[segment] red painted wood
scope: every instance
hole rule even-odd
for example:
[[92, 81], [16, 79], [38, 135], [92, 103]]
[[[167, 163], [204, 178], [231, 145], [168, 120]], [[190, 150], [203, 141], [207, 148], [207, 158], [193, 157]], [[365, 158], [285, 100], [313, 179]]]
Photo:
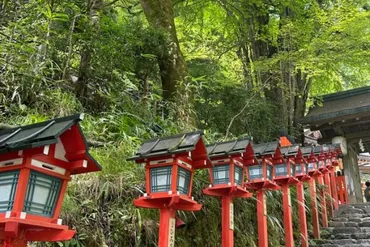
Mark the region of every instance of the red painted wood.
[[[40, 168], [33, 165], [31, 165], [31, 159], [29, 159], [29, 160], [24, 167], [41, 173], [54, 177], [59, 178], [64, 180], [65, 179], [70, 180], [70, 177], [65, 175], [60, 174], [52, 171], [50, 171], [46, 169]], [[67, 175], [67, 172], [66, 173]], [[27, 181], [28, 183], [28, 180]]]
[[338, 196], [340, 200], [341, 204], [347, 204], [348, 202], [348, 193], [346, 188], [345, 177], [346, 176], [337, 176], [336, 178], [337, 190]]
[[146, 172], [146, 193], [150, 194], [151, 192], [151, 185], [150, 170], [149, 162], [148, 162], [145, 168]]
[[160, 211], [160, 215], [159, 234], [158, 247], [167, 247], [171, 246], [172, 247], [173, 246], [168, 244], [170, 244], [169, 238], [171, 234], [170, 231], [174, 231], [174, 227], [173, 229], [170, 229], [170, 220], [173, 219], [175, 220], [175, 217], [176, 211], [171, 209], [165, 208], [161, 208]]
[[25, 238], [29, 241], [44, 241], [51, 242], [62, 241], [66, 241], [72, 239], [75, 234], [75, 230], [52, 230], [50, 229], [46, 230], [46, 228], [44, 231], [30, 230], [25, 231]]
[[177, 189], [178, 172], [178, 166], [174, 164], [173, 166], [172, 164], [172, 172], [171, 187], [171, 191], [174, 193], [176, 193]]
[[64, 198], [65, 195], [67, 191], [68, 180], [63, 180], [62, 183], [61, 189], [59, 195], [59, 197], [57, 201], [55, 211], [54, 209], [53, 219], [58, 219], [59, 216], [61, 211]]
[[227, 196], [223, 196], [222, 199], [222, 247], [233, 247], [234, 245], [234, 238], [233, 225], [230, 225], [230, 210], [231, 204], [233, 201], [232, 197]]
[[[22, 212], [28, 183], [30, 172], [30, 170], [25, 168], [23, 169], [21, 169], [19, 176], [17, 188], [14, 201], [14, 205], [12, 211], [13, 212]], [[32, 160], [28, 159], [26, 160], [26, 164], [30, 162]]]
[[256, 195], [257, 199], [257, 211], [258, 231], [258, 247], [268, 247], [268, 235], [266, 207], [265, 193], [263, 190], [259, 190]]
[[[329, 172], [328, 172], [324, 174], [324, 182], [327, 187], [326, 191], [326, 201], [328, 209], [328, 213], [332, 219], [334, 216], [334, 207], [332, 197], [333, 199], [332, 195], [331, 184]], [[328, 199], [327, 197], [328, 195], [329, 197]]]
[[297, 191], [298, 207], [300, 223], [300, 230], [301, 234], [300, 236], [301, 242], [301, 246], [304, 247], [308, 247], [308, 234], [307, 229], [306, 214], [305, 205], [304, 192], [304, 188], [303, 183], [300, 183], [296, 185]]
[[194, 169], [191, 173], [190, 181], [188, 195], [190, 198], [192, 194], [193, 183], [194, 179]]
[[[321, 214], [322, 218], [322, 226], [324, 227], [328, 227], [327, 211], [327, 207], [325, 197], [326, 199], [326, 193], [324, 189], [321, 193], [321, 198], [322, 198], [321, 202], [322, 206], [322, 210]], [[323, 175], [319, 175], [317, 179], [318, 179], [318, 184], [323, 185], [324, 185], [324, 182]]]
[[311, 214], [312, 219], [313, 229], [314, 238], [319, 239], [320, 237], [319, 217], [317, 203], [316, 184], [315, 179], [311, 179], [309, 182], [310, 189], [311, 205]]
[[235, 170], [234, 165], [234, 164], [233, 160], [230, 160], [230, 181], [231, 185], [234, 185], [235, 183], [235, 175], [234, 168]]
[[330, 170], [330, 181], [331, 185], [332, 195], [334, 202], [334, 209], [337, 210], [339, 209], [338, 197], [336, 181], [335, 172], [333, 169], [331, 172]]
[[6, 239], [2, 241], [1, 247], [27, 247], [27, 241], [26, 241], [22, 239]]
[[289, 185], [287, 184], [283, 184], [281, 185], [283, 196], [283, 203], [284, 219], [285, 239], [285, 246], [288, 247], [293, 247], [294, 245], [293, 233], [292, 218], [292, 212], [291, 205], [290, 192]]

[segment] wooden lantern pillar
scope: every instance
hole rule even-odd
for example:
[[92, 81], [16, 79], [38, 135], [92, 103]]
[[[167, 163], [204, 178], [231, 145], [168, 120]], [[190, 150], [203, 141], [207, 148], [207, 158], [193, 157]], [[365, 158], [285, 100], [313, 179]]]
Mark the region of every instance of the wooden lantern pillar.
[[335, 203], [332, 187], [331, 173], [334, 173], [335, 168], [334, 167], [332, 163], [332, 155], [331, 145], [323, 145], [322, 148], [322, 154], [320, 154], [319, 159], [321, 159], [321, 157], [325, 157], [322, 159], [324, 159], [325, 169], [321, 169], [323, 170], [324, 178], [324, 183], [326, 187], [326, 194], [327, 192], [326, 202], [329, 210], [329, 214], [333, 219], [334, 215]]
[[[304, 192], [304, 182], [308, 182], [312, 180], [308, 173], [308, 164], [306, 160], [303, 155], [304, 148], [302, 148], [298, 145], [292, 145], [289, 149], [287, 153], [285, 154], [289, 159], [294, 160], [295, 164], [295, 172], [294, 176], [300, 181], [296, 185], [297, 194], [298, 208], [300, 224], [300, 241], [302, 247], [309, 247], [308, 240], [307, 222], [306, 211]], [[308, 148], [311, 150], [311, 147]]]
[[335, 210], [338, 210], [339, 208], [339, 201], [337, 188], [336, 177], [336, 167], [339, 167], [339, 163], [338, 158], [342, 153], [340, 144], [332, 144], [331, 146], [330, 144], [331, 161], [332, 167], [329, 169], [330, 173], [330, 179], [332, 196], [334, 201], [334, 206]]
[[[308, 166], [307, 162], [304, 157], [300, 145], [292, 145], [289, 140], [285, 137], [280, 137], [280, 144], [282, 148], [282, 151], [286, 157], [287, 157], [291, 160], [294, 160], [295, 166], [295, 171], [294, 175], [300, 182], [296, 184], [297, 196], [299, 217], [300, 223], [300, 239], [302, 247], [308, 247], [308, 235], [306, 218], [306, 214], [304, 192], [304, 182], [310, 181], [312, 179], [307, 175], [308, 170]], [[310, 146], [308, 150], [311, 150]]]
[[273, 158], [273, 170], [274, 182], [281, 186], [283, 195], [283, 206], [284, 218], [285, 240], [285, 247], [293, 247], [294, 245], [293, 233], [292, 210], [290, 190], [290, 185], [296, 185], [300, 183], [298, 179], [294, 177], [296, 168], [294, 159], [290, 157], [299, 150], [299, 146], [292, 149], [298, 149], [290, 153], [289, 151], [289, 147], [282, 148], [278, 147], [276, 149]]
[[190, 211], [197, 211], [201, 209], [202, 205], [197, 203], [192, 196], [192, 183], [195, 169], [211, 168], [212, 164], [208, 158], [206, 149], [202, 137], [204, 133], [200, 131], [161, 138], [152, 139], [145, 142], [143, 144], [134, 157], [128, 160], [134, 160], [138, 163], [144, 163], [146, 171], [146, 193], [141, 197], [133, 201], [135, 206], [160, 210], [160, 221], [158, 247], [162, 247], [175, 246], [175, 232], [176, 220], [175, 216], [177, 210]]
[[247, 188], [256, 191], [257, 203], [257, 210], [258, 232], [258, 247], [268, 247], [268, 235], [267, 214], [266, 201], [265, 190], [276, 190], [281, 188], [273, 181], [273, 168], [272, 159], [275, 149], [278, 145], [278, 143], [273, 143], [259, 144], [251, 146], [248, 146], [246, 151], [243, 155], [244, 163], [247, 167], [247, 176], [248, 182], [246, 185]]
[[242, 158], [243, 154], [250, 145], [249, 140], [238, 140], [236, 141], [218, 143], [208, 146], [207, 149], [208, 155], [212, 161], [213, 167], [209, 169], [211, 183], [209, 187], [203, 190], [203, 193], [207, 195], [221, 197], [222, 203], [222, 247], [234, 247], [234, 215], [233, 198], [247, 198], [252, 197], [252, 194], [245, 189], [245, 169], [244, 162]]
[[313, 232], [314, 238], [319, 239], [320, 237], [319, 214], [317, 202], [317, 197], [316, 184], [315, 179], [321, 175], [317, 167], [317, 159], [314, 154], [313, 149], [314, 148], [309, 146], [307, 147], [302, 148], [302, 154], [305, 159], [307, 163], [307, 176], [305, 180], [309, 183], [310, 196], [311, 200], [310, 204], [311, 210], [312, 223], [313, 227]]
[[328, 170], [326, 167], [326, 158], [324, 152], [324, 147], [322, 146], [316, 146], [314, 149], [315, 155], [318, 161], [317, 165], [319, 170], [321, 174], [316, 177], [318, 184], [325, 188], [320, 192], [321, 194], [321, 201], [322, 209], [321, 207], [322, 226], [324, 227], [328, 227], [328, 219], [327, 214], [328, 216], [327, 207], [327, 191], [328, 193], [327, 186], [327, 182], [329, 182], [328, 177]]
[[68, 226], [62, 225], [62, 221], [59, 217], [63, 200], [71, 175], [98, 171], [102, 169], [88, 152], [88, 147], [78, 122], [84, 118], [82, 114], [57, 119], [7, 130], [0, 132], [0, 188], [2, 192], [2, 198], [8, 198], [8, 202], [4, 200], [0, 206], [0, 238], [4, 247], [9, 246], [26, 247], [28, 241], [44, 241], [53, 242], [70, 240], [75, 234], [75, 230], [69, 230]]

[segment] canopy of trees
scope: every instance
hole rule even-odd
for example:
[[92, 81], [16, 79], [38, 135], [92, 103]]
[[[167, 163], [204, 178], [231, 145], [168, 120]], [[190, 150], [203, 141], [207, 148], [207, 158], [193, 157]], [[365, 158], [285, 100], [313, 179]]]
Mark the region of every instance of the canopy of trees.
[[[79, 234], [72, 242], [59, 244], [69, 246], [154, 246], [157, 237], [155, 212], [132, 208], [132, 200], [142, 192], [144, 179], [141, 167], [125, 161], [136, 149], [142, 139], [196, 129], [206, 129], [208, 142], [239, 137], [250, 137], [256, 142], [275, 140], [282, 129], [299, 141], [303, 129], [296, 120], [302, 117], [319, 95], [369, 84], [370, 42], [370, 2], [363, 0], [275, 0], [140, 0], [1, 0], [0, 8], [0, 122], [11, 125], [32, 123], [53, 117], [80, 112], [89, 113], [83, 126], [90, 139], [99, 144], [93, 151], [105, 168], [101, 174], [89, 175], [73, 183], [66, 199], [64, 216], [70, 225], [77, 228]], [[207, 175], [199, 173], [195, 185], [196, 197], [205, 205], [203, 211], [195, 215], [187, 214], [188, 228], [177, 236], [177, 246], [216, 246], [219, 242], [218, 203], [215, 199], [203, 197], [199, 192], [207, 183]], [[253, 246], [257, 237], [255, 224], [242, 224], [248, 221], [254, 223], [254, 201], [241, 201], [235, 205], [240, 214], [236, 219], [236, 246]], [[280, 246], [281, 216], [277, 213], [270, 218], [272, 246]], [[278, 212], [281, 205], [272, 192], [268, 209]], [[212, 240], [202, 238], [206, 233]], [[209, 228], [203, 229], [206, 221]]]

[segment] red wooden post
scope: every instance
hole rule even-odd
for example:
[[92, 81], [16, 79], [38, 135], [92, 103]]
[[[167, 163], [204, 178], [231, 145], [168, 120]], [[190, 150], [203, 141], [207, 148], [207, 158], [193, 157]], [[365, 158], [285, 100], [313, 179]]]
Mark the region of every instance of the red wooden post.
[[257, 191], [257, 211], [258, 231], [258, 247], [268, 247], [268, 242], [267, 221], [266, 204], [265, 193], [263, 189]]
[[285, 239], [285, 245], [286, 247], [290, 247], [294, 246], [293, 234], [292, 217], [291, 202], [289, 185], [287, 184], [283, 184], [281, 185], [283, 196], [283, 201], [284, 219]]
[[[326, 199], [325, 201], [326, 195], [326, 193], [324, 189], [321, 193], [322, 198], [321, 202], [322, 206], [322, 210], [321, 214], [322, 218], [322, 226], [324, 227], [328, 227], [327, 212]], [[323, 185], [324, 185], [323, 176], [324, 175], [319, 175], [317, 179], [318, 179], [318, 184]]]
[[[327, 188], [326, 189], [326, 195], [325, 200], [327, 201], [327, 205], [329, 210], [329, 214], [332, 219], [334, 216], [334, 210], [332, 198], [333, 198], [331, 194], [332, 194], [330, 176], [329, 177], [329, 172], [328, 172], [324, 174], [324, 182]], [[329, 199], [326, 197], [329, 196]]]
[[26, 241], [22, 239], [6, 239], [2, 241], [2, 245], [0, 246], [5, 247], [27, 247], [27, 241]]
[[160, 210], [159, 239], [158, 243], [158, 247], [174, 247], [175, 241], [175, 225], [176, 219], [175, 217], [176, 211], [172, 209], [166, 208], [161, 208]]
[[222, 199], [222, 247], [233, 247], [234, 245], [234, 234], [233, 229], [234, 231], [233, 208], [233, 201], [232, 197], [228, 196], [223, 196]]
[[334, 209], [337, 210], [339, 209], [338, 197], [337, 188], [335, 173], [335, 171], [333, 170], [331, 171], [330, 172], [330, 180], [331, 184], [332, 196], [334, 200]]
[[345, 178], [345, 176], [341, 175], [343, 176], [338, 176], [335, 178], [337, 186], [337, 190], [338, 196], [340, 200], [341, 204], [347, 204], [348, 202], [348, 195], [346, 187]]
[[320, 234], [319, 219], [317, 202], [316, 197], [317, 197], [316, 190], [316, 185], [315, 180], [314, 178], [309, 181], [310, 188], [311, 206], [312, 221], [314, 234], [314, 238], [318, 239], [320, 238]]
[[297, 191], [298, 207], [300, 222], [300, 226], [301, 238], [300, 236], [301, 242], [301, 246], [304, 247], [308, 247], [308, 234], [307, 229], [306, 214], [305, 205], [304, 192], [304, 188], [303, 183], [299, 183], [296, 185]]

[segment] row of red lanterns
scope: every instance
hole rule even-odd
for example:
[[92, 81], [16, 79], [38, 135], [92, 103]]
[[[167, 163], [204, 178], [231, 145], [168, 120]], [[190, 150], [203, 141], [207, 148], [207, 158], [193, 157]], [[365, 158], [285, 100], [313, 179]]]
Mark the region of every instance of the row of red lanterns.
[[[206, 195], [222, 197], [222, 224], [223, 228], [222, 239], [222, 246], [233, 246], [233, 198], [247, 198], [252, 196], [250, 190], [256, 191], [258, 201], [265, 203], [264, 190], [269, 189], [282, 189], [287, 208], [285, 223], [291, 226], [291, 218], [289, 218], [290, 202], [289, 185], [302, 186], [301, 181], [312, 181], [311, 176], [321, 178], [323, 174], [333, 172], [338, 163], [337, 157], [342, 153], [339, 145], [328, 145], [312, 147], [301, 147], [297, 145], [286, 147], [280, 147], [278, 142], [254, 145], [247, 140], [239, 140], [214, 144], [206, 147], [202, 138], [203, 132], [194, 132], [170, 137], [153, 139], [146, 142], [132, 159], [139, 163], [146, 163], [146, 192], [144, 196], [134, 201], [135, 206], [160, 209], [160, 233], [158, 246], [174, 246], [174, 238], [175, 214], [176, 210], [196, 211], [201, 209], [201, 205], [196, 202], [191, 195], [194, 170], [208, 167], [211, 185], [203, 191]], [[292, 230], [286, 232], [286, 246], [293, 246]], [[267, 246], [267, 240], [259, 237], [259, 246]], [[264, 229], [259, 230], [262, 236], [267, 235], [267, 222]], [[265, 216], [265, 205], [256, 213]], [[305, 242], [308, 247], [306, 228]]]
[[[297, 145], [289, 147], [280, 147], [278, 143], [252, 144], [247, 140], [219, 143], [205, 147], [201, 131], [160, 138], [145, 141], [132, 160], [145, 164], [146, 174], [146, 193], [140, 198], [134, 201], [135, 206], [160, 209], [160, 226], [159, 247], [174, 246], [176, 219], [176, 210], [197, 211], [203, 207], [192, 198], [192, 186], [195, 169], [209, 169], [211, 185], [204, 190], [205, 194], [222, 197], [223, 246], [233, 246], [233, 198], [241, 197], [247, 198], [252, 196], [251, 190], [256, 191], [258, 201], [257, 214], [266, 221], [264, 190], [282, 188], [284, 194], [289, 195], [288, 185], [293, 184], [301, 185], [300, 181], [308, 180], [312, 177], [318, 177], [322, 183], [324, 173], [325, 184], [330, 185], [328, 175], [338, 163], [337, 158], [341, 153], [339, 146], [334, 145], [302, 148]], [[87, 144], [79, 124], [84, 115], [76, 115], [7, 130], [0, 133], [0, 195], [3, 199], [0, 203], [0, 238], [3, 246], [26, 246], [28, 241], [61, 241], [71, 239], [75, 232], [63, 225], [59, 216], [63, 200], [71, 175], [102, 170], [100, 166], [89, 153]], [[259, 246], [267, 246], [267, 225], [263, 222], [259, 227], [259, 233], [266, 237], [259, 237]], [[289, 202], [288, 197], [284, 197], [284, 202]], [[292, 224], [288, 217], [287, 224]], [[284, 211], [284, 215], [290, 214]]]

